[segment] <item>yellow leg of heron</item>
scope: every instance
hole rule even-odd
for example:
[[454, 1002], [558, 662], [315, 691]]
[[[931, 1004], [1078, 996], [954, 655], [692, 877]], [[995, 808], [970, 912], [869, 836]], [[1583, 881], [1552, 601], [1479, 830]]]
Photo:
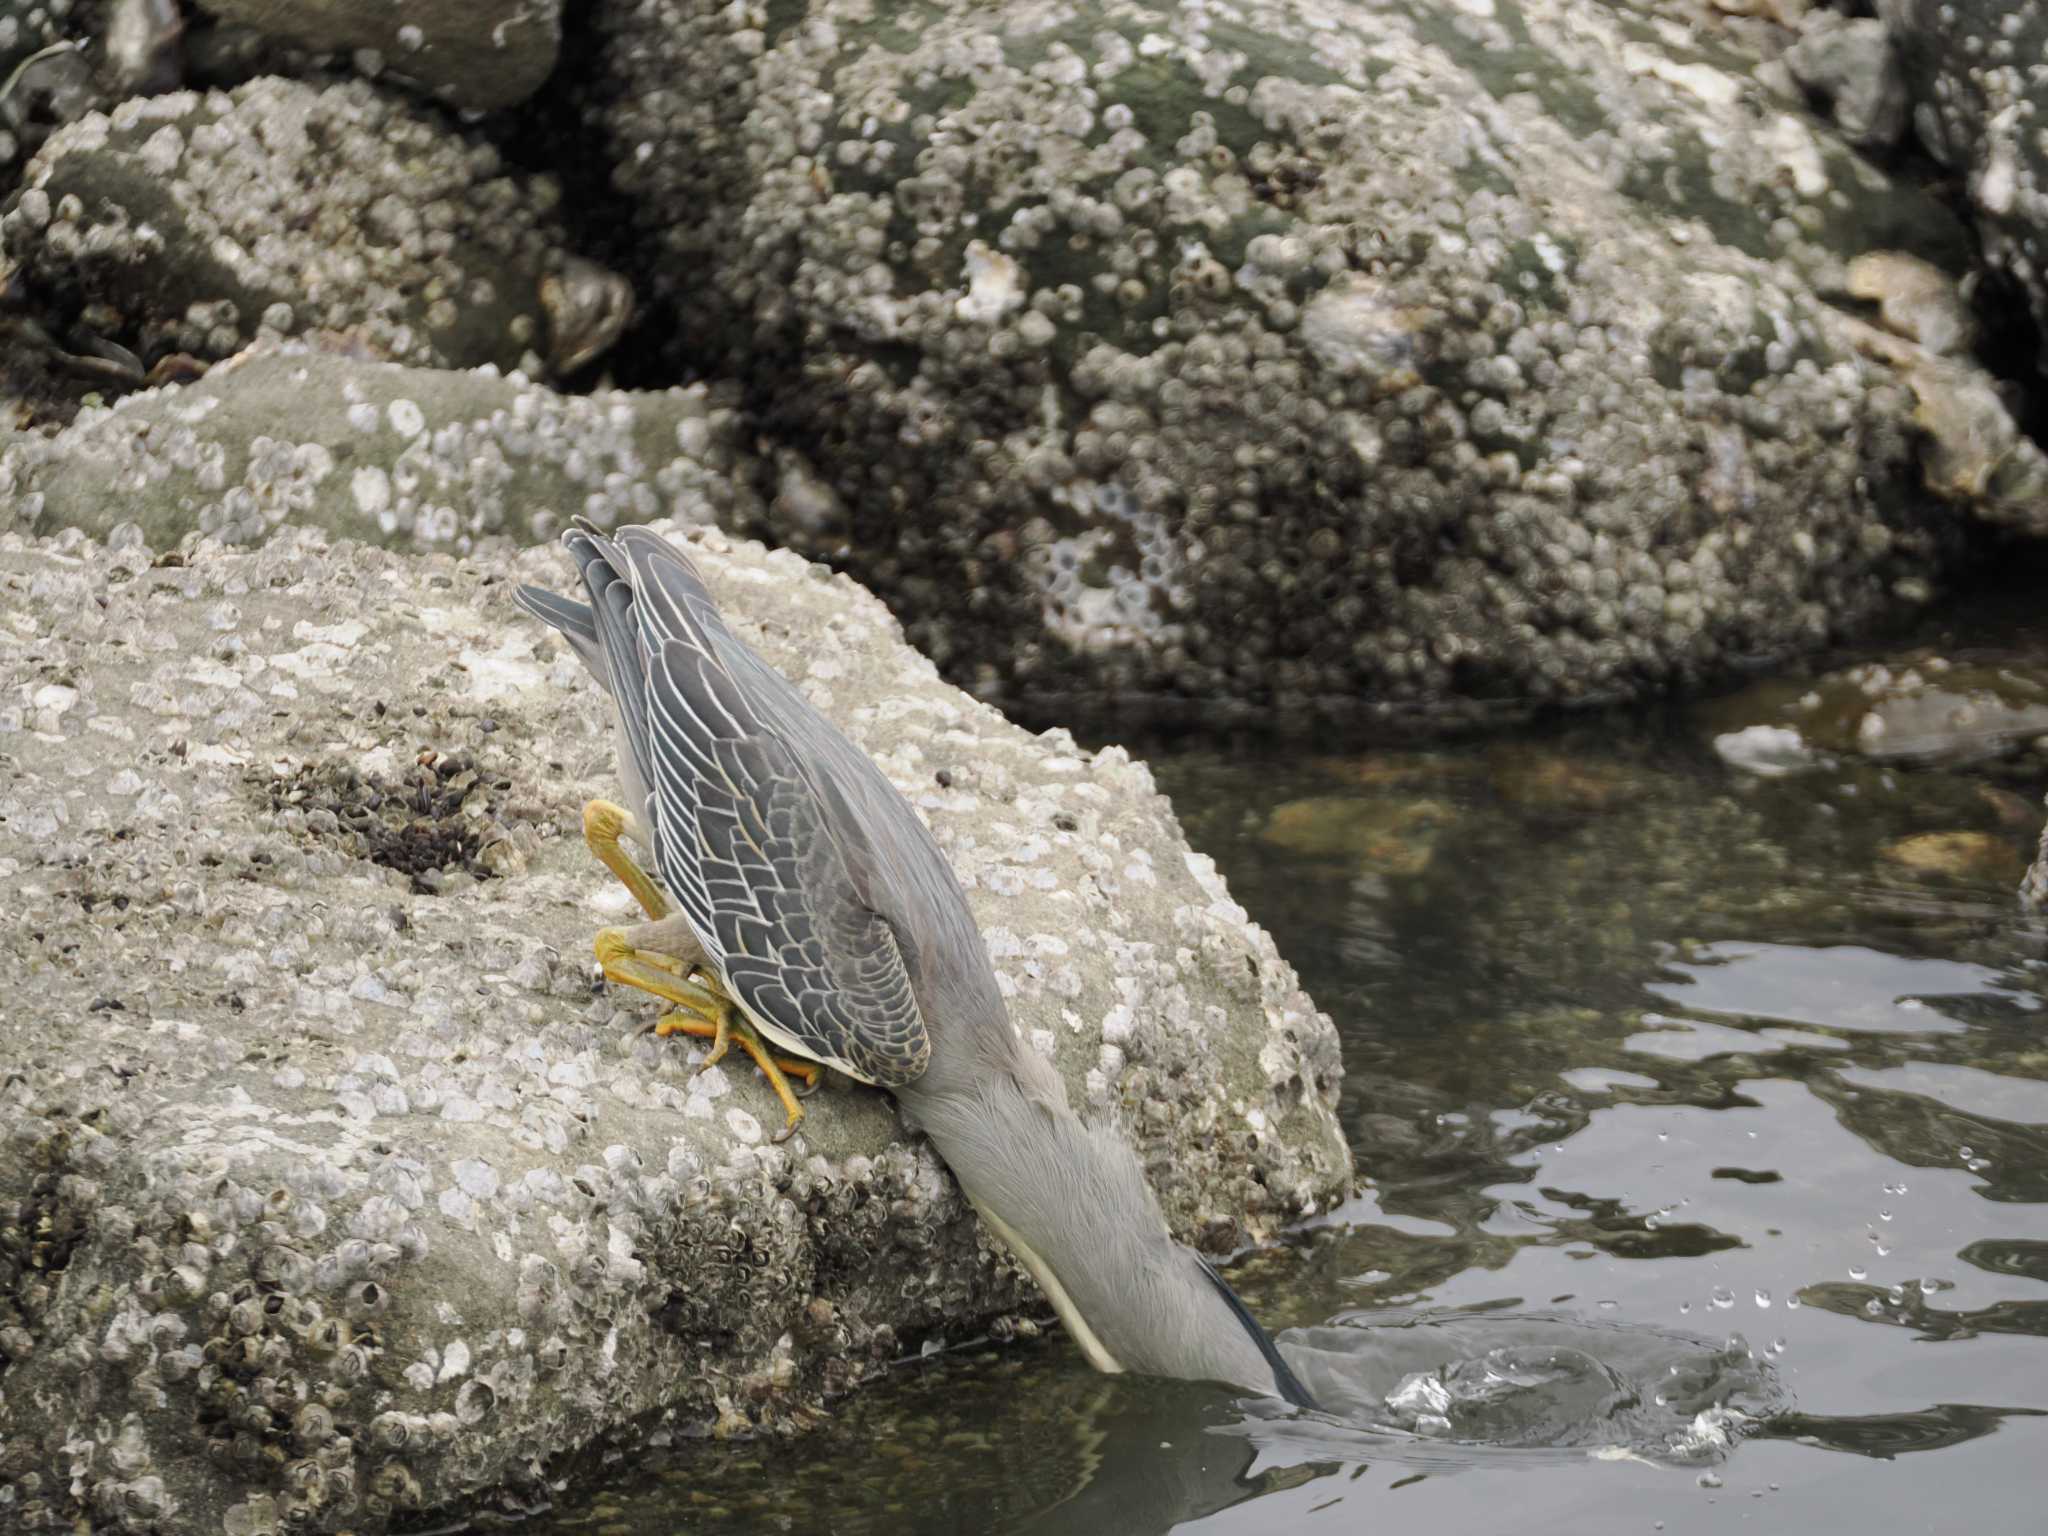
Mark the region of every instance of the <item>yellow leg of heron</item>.
[[668, 915], [668, 905], [652, 880], [621, 846], [620, 837], [632, 820], [629, 814], [621, 805], [600, 799], [593, 799], [584, 805], [583, 820], [586, 841], [594, 854], [631, 892], [650, 921], [659, 921]]
[[635, 948], [629, 941], [627, 929], [607, 928], [598, 934], [594, 949], [606, 980], [647, 992], [672, 1004], [677, 1011], [664, 1016], [654, 1027], [658, 1035], [686, 1034], [714, 1041], [700, 1072], [720, 1061], [735, 1040], [756, 1063], [785, 1110], [786, 1126], [773, 1139], [779, 1143], [791, 1136], [805, 1113], [788, 1081], [792, 1074], [804, 1083], [807, 1093], [815, 1088], [824, 1070], [816, 1064], [775, 1057], [734, 1002], [722, 990], [674, 973], [669, 967], [678, 963], [673, 957]]

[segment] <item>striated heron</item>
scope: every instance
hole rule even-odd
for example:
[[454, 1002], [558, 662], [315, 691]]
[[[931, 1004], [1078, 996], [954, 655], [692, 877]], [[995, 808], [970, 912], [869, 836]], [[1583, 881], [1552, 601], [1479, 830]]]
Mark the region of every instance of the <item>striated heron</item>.
[[[675, 1009], [656, 1027], [711, 1038], [710, 1064], [735, 1041], [756, 1061], [784, 1104], [784, 1140], [804, 1116], [788, 1078], [813, 1084], [825, 1066], [892, 1093], [909, 1125], [928, 1136], [981, 1216], [1035, 1278], [1090, 1362], [1100, 1370], [1218, 1381], [1309, 1406], [1308, 1394], [1240, 1300], [1205, 1258], [1173, 1239], [1132, 1149], [1109, 1127], [1076, 1116], [1057, 1073], [1013, 1029], [976, 924], [954, 873], [921, 819], [874, 764], [726, 626], [696, 569], [672, 543], [645, 526], [611, 536], [580, 526], [563, 537], [589, 599], [587, 605], [529, 586], [516, 593], [522, 608], [560, 632], [612, 697], [625, 804], [590, 801], [583, 820], [592, 851], [633, 891], [647, 921], [600, 932], [595, 947], [606, 978], [659, 996]], [[650, 852], [659, 887], [621, 846], [622, 835]]]

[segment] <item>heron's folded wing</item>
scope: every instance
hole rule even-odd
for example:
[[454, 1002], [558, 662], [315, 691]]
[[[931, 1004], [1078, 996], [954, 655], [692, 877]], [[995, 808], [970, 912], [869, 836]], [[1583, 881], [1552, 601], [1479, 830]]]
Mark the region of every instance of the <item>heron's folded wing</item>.
[[664, 818], [658, 834], [662, 867], [688, 868], [707, 901], [706, 921], [734, 994], [759, 1020], [809, 1055], [880, 1087], [900, 1086], [922, 1075], [930, 1055], [929, 1034], [914, 994], [903, 942], [889, 919], [864, 903], [824, 801], [789, 744], [759, 716], [730, 674], [709, 653], [685, 638], [663, 642], [648, 674], [648, 712], [659, 801], [694, 807], [688, 826]]

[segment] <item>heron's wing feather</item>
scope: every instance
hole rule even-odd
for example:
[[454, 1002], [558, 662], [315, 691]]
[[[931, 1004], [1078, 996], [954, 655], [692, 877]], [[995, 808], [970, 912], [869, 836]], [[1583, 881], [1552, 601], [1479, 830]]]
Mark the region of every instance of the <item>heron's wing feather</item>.
[[[888, 874], [904, 875], [915, 862], [952, 880], [950, 868], [925, 827], [876, 765], [819, 712], [791, 682], [731, 632], [695, 567], [668, 541], [646, 527], [622, 529], [618, 542], [631, 558], [636, 592], [659, 637], [684, 637], [711, 656], [735, 682], [757, 718], [796, 750], [802, 772], [818, 795], [827, 824], [836, 835], [863, 901], [893, 917]], [[887, 870], [878, 846], [888, 848], [895, 870]]]
[[[734, 994], [758, 1019], [806, 1053], [880, 1087], [899, 1086], [923, 1075], [931, 1045], [895, 927], [863, 900], [821, 792], [792, 746], [762, 715], [704, 638], [686, 603], [664, 613], [641, 581], [643, 623], [678, 623], [685, 633], [662, 639], [649, 671], [647, 693], [657, 800], [664, 809], [658, 839], [661, 871], [691, 869], [708, 899], [706, 946], [719, 960]], [[666, 814], [674, 803], [694, 808], [687, 827]]]

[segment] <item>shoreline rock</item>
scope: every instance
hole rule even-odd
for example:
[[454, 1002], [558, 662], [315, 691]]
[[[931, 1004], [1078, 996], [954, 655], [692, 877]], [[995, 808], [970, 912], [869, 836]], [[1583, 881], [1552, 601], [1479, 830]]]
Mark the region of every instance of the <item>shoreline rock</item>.
[[[292, 529], [250, 552], [195, 538], [157, 555], [127, 527], [107, 542], [0, 534], [1, 869], [18, 902], [0, 972], [10, 1003], [0, 1045], [0, 1477], [14, 1529], [335, 1531], [538, 1481], [545, 1459], [652, 1416], [688, 1432], [783, 1432], [911, 1346], [1036, 1304], [1020, 1271], [994, 1250], [926, 1144], [905, 1139], [883, 1095], [834, 1084], [787, 1148], [765, 1143], [773, 1099], [750, 1073], [689, 1074], [692, 1049], [641, 1032], [657, 1010], [593, 987], [588, 941], [627, 901], [576, 835], [581, 800], [614, 782], [606, 714], [568, 652], [510, 609], [509, 583], [565, 579], [551, 549], [404, 556]], [[1179, 1234], [1223, 1252], [1334, 1200], [1350, 1170], [1333, 1112], [1339, 1067], [1333, 1027], [1178, 829], [1142, 764], [1022, 732], [940, 681], [873, 598], [797, 558], [702, 532], [695, 548], [737, 628], [792, 674], [912, 795], [964, 876], [1019, 1029], [1059, 1061], [1076, 1104], [1124, 1118]]]
[[88, 407], [62, 432], [0, 435], [0, 528], [45, 534], [72, 527], [102, 539], [129, 522], [153, 545], [170, 546], [192, 531], [232, 542], [255, 542], [287, 522], [400, 548], [463, 552], [493, 533], [526, 543], [550, 540], [577, 513], [605, 525], [664, 516], [724, 524], [748, 519], [766, 474], [744, 447], [733, 387], [696, 385], [660, 391], [561, 394], [518, 374], [401, 367], [299, 343], [271, 343], [230, 358], [196, 381], [125, 396], [111, 407]]
[[570, 268], [558, 178], [509, 167], [490, 141], [363, 80], [321, 86], [267, 75], [226, 90], [186, 91], [129, 100], [64, 125], [42, 145], [0, 223], [0, 245], [40, 306], [153, 363], [174, 352], [209, 362], [237, 353], [259, 337], [336, 331], [373, 356], [458, 370], [489, 363], [507, 370], [560, 349], [543, 286]]
[[555, 67], [561, 40], [561, 0], [410, 0], [403, 6], [362, 5], [352, 0], [308, 0], [282, 7], [265, 0], [198, 0], [201, 8], [227, 23], [243, 25], [263, 38], [323, 55], [347, 56], [362, 73], [407, 83], [468, 113], [512, 107], [539, 91]]
[[755, 14], [673, 0], [612, 0], [596, 10], [605, 79], [589, 108], [638, 225], [642, 287], [674, 313], [677, 345], [748, 381], [765, 432], [801, 436], [850, 525], [822, 539], [773, 523], [737, 527], [837, 561], [890, 600], [921, 649], [983, 698], [1142, 697], [1207, 719], [1216, 702], [1272, 714], [1610, 702], [1682, 687], [1765, 656], [1808, 650], [1926, 601], [1962, 543], [1955, 514], [1921, 489], [1912, 391], [1855, 348], [1830, 301], [1850, 256], [1899, 247], [1949, 265], [1967, 249], [1957, 220], [1749, 81], [1756, 59], [1704, 27], [1659, 36], [1628, 12], [1550, 0], [1500, 9], [1262, 0], [1231, 8], [935, 0], [910, 14], [826, 0]]

